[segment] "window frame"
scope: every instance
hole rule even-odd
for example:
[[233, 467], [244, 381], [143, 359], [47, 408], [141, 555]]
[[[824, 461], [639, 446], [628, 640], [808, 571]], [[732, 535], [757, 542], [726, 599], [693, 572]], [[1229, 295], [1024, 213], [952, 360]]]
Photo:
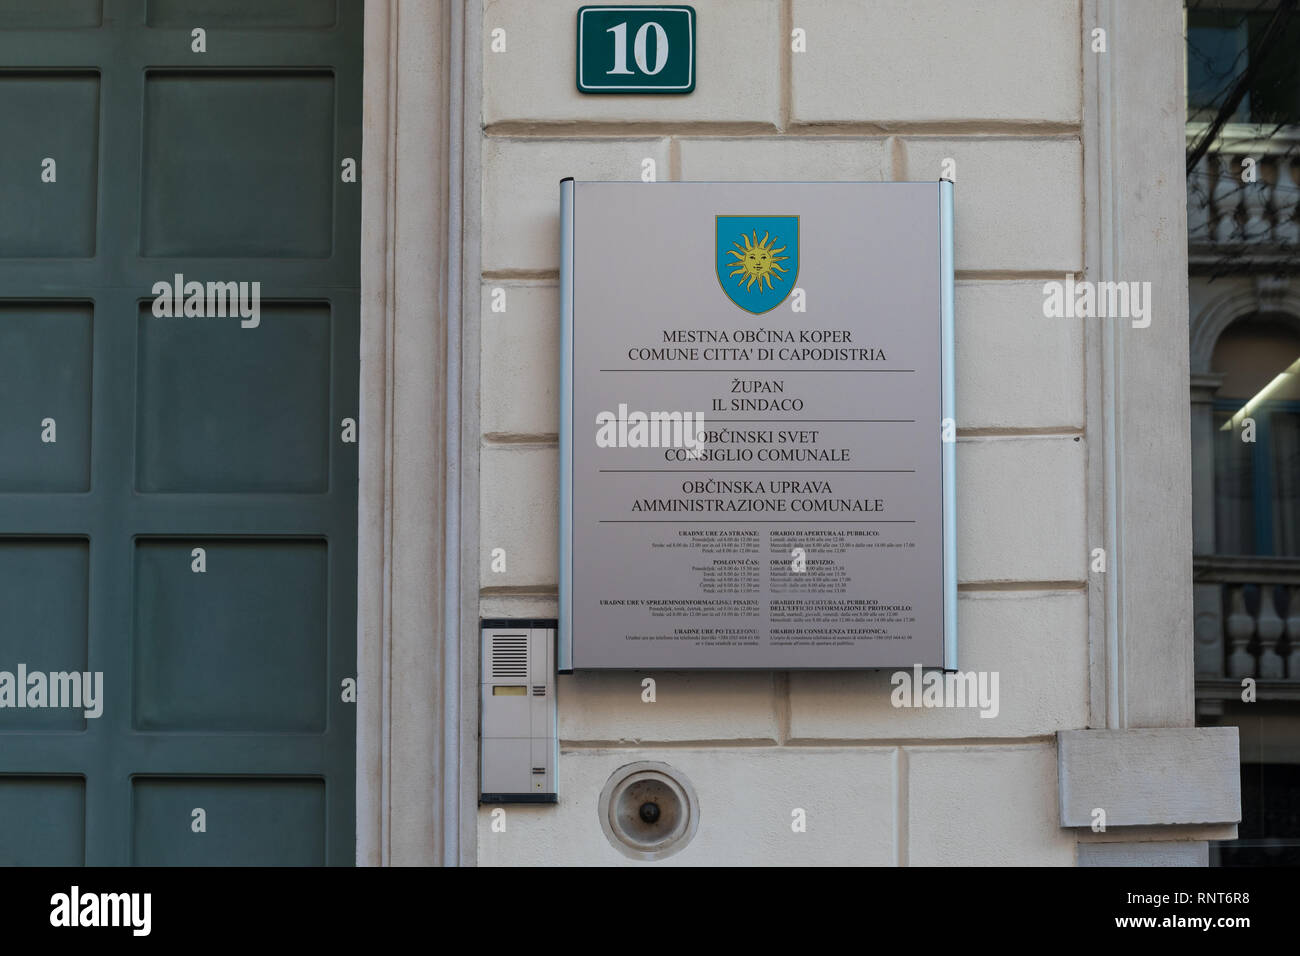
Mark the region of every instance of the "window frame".
[[[1276, 556], [1273, 528], [1274, 524], [1272, 455], [1273, 451], [1271, 417], [1276, 412], [1286, 412], [1300, 415], [1300, 399], [1277, 399], [1263, 401], [1250, 417], [1255, 423], [1255, 441], [1251, 442], [1252, 492], [1255, 556]], [[1214, 398], [1211, 405], [1215, 412], [1224, 411], [1231, 414], [1241, 408], [1242, 399]], [[1217, 488], [1214, 499], [1217, 519], [1218, 495]], [[1216, 431], [1221, 424], [1215, 421]]]

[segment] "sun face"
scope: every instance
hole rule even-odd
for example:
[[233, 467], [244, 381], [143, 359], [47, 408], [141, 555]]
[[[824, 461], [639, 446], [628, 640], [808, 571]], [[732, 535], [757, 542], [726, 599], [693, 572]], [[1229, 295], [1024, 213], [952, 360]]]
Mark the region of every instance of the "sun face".
[[786, 246], [776, 247], [777, 237], [770, 237], [766, 231], [761, 241], [757, 238], [756, 231], [750, 237], [742, 234], [743, 248], [739, 242], [733, 242], [734, 249], [726, 252], [737, 260], [729, 264], [734, 267], [729, 276], [738, 277], [737, 285], [745, 284], [748, 292], [757, 282], [761, 292], [765, 282], [767, 289], [773, 289], [772, 280], [782, 281], [782, 273], [788, 271], [779, 264], [789, 258], [778, 254], [786, 250]]

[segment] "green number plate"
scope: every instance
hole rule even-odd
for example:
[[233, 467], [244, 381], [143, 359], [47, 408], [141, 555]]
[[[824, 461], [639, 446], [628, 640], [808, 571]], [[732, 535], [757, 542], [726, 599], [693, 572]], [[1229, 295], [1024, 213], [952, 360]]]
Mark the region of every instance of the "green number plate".
[[696, 14], [691, 6], [583, 6], [577, 13], [577, 88], [583, 93], [691, 93], [695, 86], [695, 54]]

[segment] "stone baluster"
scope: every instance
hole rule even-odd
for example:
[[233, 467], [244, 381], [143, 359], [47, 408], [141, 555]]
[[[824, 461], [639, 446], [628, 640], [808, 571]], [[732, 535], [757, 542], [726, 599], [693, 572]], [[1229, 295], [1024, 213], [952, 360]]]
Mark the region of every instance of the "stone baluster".
[[1217, 157], [1218, 163], [1218, 175], [1216, 179], [1216, 204], [1219, 215], [1217, 242], [1228, 243], [1241, 241], [1245, 224], [1245, 213], [1242, 203], [1242, 183], [1233, 168], [1235, 157], [1228, 154], [1221, 154]]
[[1278, 211], [1276, 229], [1276, 235], [1279, 242], [1294, 246], [1300, 243], [1300, 157], [1293, 155], [1278, 156], [1277, 193]]
[[1255, 168], [1256, 182], [1242, 182], [1241, 176], [1244, 171], [1242, 160], [1247, 158], [1247, 154], [1231, 154], [1227, 171], [1236, 178], [1237, 206], [1235, 217], [1236, 227], [1233, 237], [1234, 241], [1257, 242], [1267, 241], [1269, 236], [1268, 207], [1268, 185], [1264, 165], [1257, 155]]
[[1217, 154], [1206, 154], [1203, 160], [1206, 171], [1205, 179], [1210, 193], [1209, 200], [1210, 219], [1209, 228], [1209, 240], [1214, 243], [1224, 242], [1230, 237], [1234, 221], [1233, 216], [1234, 208], [1232, 203], [1231, 180], [1225, 178], [1223, 157]]
[[1226, 620], [1226, 627], [1230, 650], [1228, 665], [1229, 676], [1234, 678], [1251, 677], [1255, 676], [1255, 659], [1248, 647], [1255, 630], [1255, 621], [1246, 608], [1243, 588], [1239, 585], [1229, 585], [1230, 603], [1230, 610]]
[[1193, 587], [1193, 599], [1194, 613], [1193, 622], [1195, 675], [1199, 678], [1224, 678], [1226, 657], [1224, 637], [1223, 604], [1221, 585], [1213, 583], [1196, 583]]
[[1274, 600], [1275, 588], [1270, 586], [1260, 586], [1260, 611], [1257, 622], [1257, 629], [1260, 643], [1259, 668], [1259, 678], [1264, 679], [1281, 679], [1284, 675], [1284, 662], [1278, 651], [1278, 645], [1285, 628], [1283, 620], [1277, 613]]
[[1280, 169], [1280, 160], [1274, 156], [1267, 156], [1259, 159], [1257, 167], [1258, 180], [1255, 184], [1262, 222], [1260, 235], [1251, 234], [1251, 240], [1273, 243], [1277, 241], [1279, 216], [1278, 186]]
[[1286, 631], [1290, 649], [1288, 656], [1287, 673], [1291, 680], [1300, 680], [1300, 586], [1292, 586], [1289, 590], [1289, 608], [1286, 623]]
[[1212, 178], [1215, 174], [1215, 166], [1210, 155], [1205, 155], [1200, 158], [1188, 179], [1188, 228], [1189, 238], [1194, 242], [1205, 242], [1213, 240], [1212, 214], [1211, 203], [1214, 183]]

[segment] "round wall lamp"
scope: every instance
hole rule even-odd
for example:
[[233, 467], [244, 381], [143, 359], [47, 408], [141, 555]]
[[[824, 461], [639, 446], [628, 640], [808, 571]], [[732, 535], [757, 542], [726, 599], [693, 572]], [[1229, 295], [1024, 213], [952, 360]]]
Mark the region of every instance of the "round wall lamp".
[[684, 774], [665, 763], [645, 761], [622, 766], [611, 775], [601, 793], [598, 808], [602, 828], [611, 845], [630, 858], [649, 861], [664, 859], [683, 849], [695, 835], [699, 821], [699, 807], [694, 788]]

